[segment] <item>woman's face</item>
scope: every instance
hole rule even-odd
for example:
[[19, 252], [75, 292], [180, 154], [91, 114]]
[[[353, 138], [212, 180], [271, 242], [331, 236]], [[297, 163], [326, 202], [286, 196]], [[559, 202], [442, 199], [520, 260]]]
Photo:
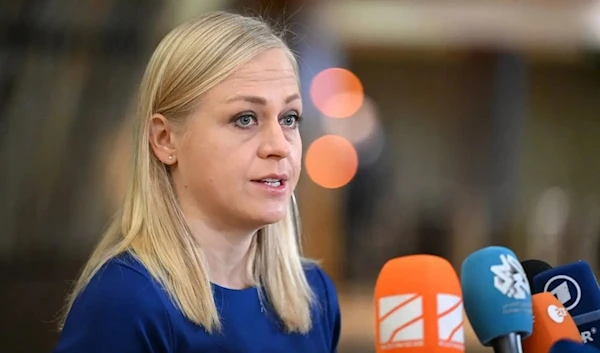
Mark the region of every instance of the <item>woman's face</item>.
[[302, 106], [296, 73], [284, 50], [274, 49], [257, 56], [203, 96], [197, 109], [181, 133], [172, 133], [170, 144], [172, 151], [161, 155], [161, 148], [155, 148], [155, 153], [165, 164], [170, 164], [178, 198], [187, 217], [203, 218], [205, 222], [220, 229], [235, 228], [255, 229], [281, 220], [286, 214], [292, 193], [296, 186], [300, 175], [302, 146], [298, 125], [302, 112]]

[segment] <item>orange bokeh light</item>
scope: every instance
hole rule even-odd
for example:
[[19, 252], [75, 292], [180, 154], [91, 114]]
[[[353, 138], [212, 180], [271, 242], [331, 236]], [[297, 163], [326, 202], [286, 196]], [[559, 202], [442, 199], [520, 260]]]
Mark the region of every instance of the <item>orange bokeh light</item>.
[[322, 71], [313, 78], [310, 88], [310, 96], [315, 107], [324, 115], [333, 118], [345, 118], [351, 116], [357, 112], [363, 104], [364, 96], [363, 85], [357, 76], [348, 70], [340, 68], [330, 68]]
[[356, 173], [358, 168], [358, 155], [354, 147], [349, 141], [342, 137], [334, 135], [325, 135], [312, 142], [306, 153], [305, 162], [305, 166], [307, 173], [311, 180], [320, 186], [325, 188], [332, 189], [339, 188], [346, 185], [352, 180]]

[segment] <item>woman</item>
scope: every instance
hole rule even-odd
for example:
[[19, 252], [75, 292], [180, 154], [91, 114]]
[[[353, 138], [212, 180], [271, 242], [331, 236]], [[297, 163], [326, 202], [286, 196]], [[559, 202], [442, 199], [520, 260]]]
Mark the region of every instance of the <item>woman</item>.
[[329, 277], [315, 265], [302, 259], [296, 234], [292, 197], [300, 175], [302, 146], [298, 128], [302, 112], [296, 61], [288, 47], [260, 20], [222, 12], [213, 12], [181, 25], [164, 38], [151, 58], [142, 81], [133, 157], [133, 170], [122, 210], [107, 231], [85, 267], [68, 302], [62, 333], [55, 353], [174, 352], [315, 353], [336, 352], [340, 329], [340, 313], [335, 289]]

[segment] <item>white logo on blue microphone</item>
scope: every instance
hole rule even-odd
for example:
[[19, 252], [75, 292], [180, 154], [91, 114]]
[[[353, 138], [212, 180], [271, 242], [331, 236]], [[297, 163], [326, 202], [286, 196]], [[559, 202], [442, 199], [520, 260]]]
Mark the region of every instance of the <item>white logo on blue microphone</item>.
[[563, 304], [571, 300], [572, 298], [571, 294], [569, 290], [568, 285], [566, 281], [564, 281], [550, 292], [552, 294]]
[[597, 329], [594, 327], [593, 326], [590, 330], [584, 331], [581, 332], [581, 337], [584, 344], [586, 344], [590, 342], [594, 342], [594, 339], [593, 334], [594, 336], [597, 332]]
[[498, 265], [493, 265], [489, 268], [494, 275], [494, 286], [504, 295], [510, 298], [519, 299], [525, 299], [529, 297], [530, 293], [529, 284], [525, 275], [524, 269], [518, 260], [510, 254], [501, 254], [499, 257], [502, 263]]
[[[555, 296], [565, 307], [567, 311], [570, 311], [578, 305], [581, 299], [582, 291], [581, 293], [581, 288], [577, 282], [572, 277], [564, 275], [556, 275], [547, 281], [544, 287], [544, 292], [549, 292]], [[554, 286], [553, 284], [558, 284]]]

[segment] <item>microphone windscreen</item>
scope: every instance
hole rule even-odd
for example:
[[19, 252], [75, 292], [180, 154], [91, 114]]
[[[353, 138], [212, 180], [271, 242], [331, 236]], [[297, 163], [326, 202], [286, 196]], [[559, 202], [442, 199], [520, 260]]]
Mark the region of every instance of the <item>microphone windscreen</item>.
[[550, 270], [540, 273], [534, 277], [534, 286], [537, 292], [549, 292], [556, 296], [569, 312], [572, 317], [575, 318], [580, 315], [589, 313], [600, 309], [600, 291], [596, 279], [590, 266], [586, 261], [578, 261], [573, 263], [556, 267]]
[[537, 292], [535, 291], [533, 278], [537, 275], [548, 270], [552, 269], [552, 266], [545, 262], [540, 260], [534, 259], [528, 259], [530, 260], [525, 260], [521, 262], [522, 265], [530, 285], [530, 289], [532, 294]]
[[532, 298], [534, 322], [532, 335], [522, 341], [523, 352], [527, 353], [548, 352], [555, 342], [563, 339], [567, 339], [581, 343], [581, 337], [578, 329], [573, 319], [561, 303], [550, 293], [544, 292], [535, 294]]
[[581, 343], [570, 340], [560, 340], [553, 345], [549, 353], [599, 353], [600, 350], [596, 349], [589, 345], [585, 345]]
[[433, 255], [411, 255], [390, 260], [384, 265], [377, 278], [375, 292], [376, 352], [395, 353], [455, 353], [464, 352], [464, 341], [462, 295], [457, 274], [447, 260]]
[[529, 285], [523, 269], [515, 254], [507, 248], [496, 246], [492, 246], [477, 251], [468, 256], [462, 264], [461, 279], [465, 311], [473, 329], [481, 343], [485, 346], [491, 346], [496, 338], [502, 337], [514, 333], [520, 334], [522, 339], [531, 335], [533, 323], [531, 294]]

